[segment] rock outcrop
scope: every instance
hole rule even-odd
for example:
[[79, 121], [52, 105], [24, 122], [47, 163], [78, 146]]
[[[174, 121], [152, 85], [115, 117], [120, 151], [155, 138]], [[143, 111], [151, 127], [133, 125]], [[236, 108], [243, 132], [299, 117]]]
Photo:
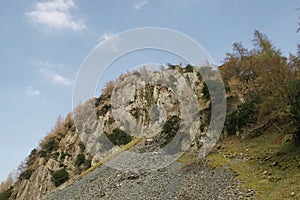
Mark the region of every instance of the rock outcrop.
[[[33, 150], [27, 160], [26, 168], [15, 185], [10, 199], [27, 200], [36, 200], [41, 199], [55, 190], [64, 188], [68, 184], [68, 180], [74, 179], [80, 174], [99, 161], [116, 151], [136, 137], [140, 137], [141, 141], [132, 148], [135, 153], [154, 152], [159, 152], [159, 149], [167, 145], [176, 135], [177, 131], [187, 132], [189, 142], [182, 143], [179, 150], [190, 148], [197, 150], [202, 145], [209, 122], [210, 110], [210, 103], [208, 91], [204, 91], [205, 84], [197, 68], [171, 67], [163, 72], [148, 71], [144, 69], [121, 75], [114, 83], [107, 86], [100, 97], [92, 99], [79, 106], [63, 120], [59, 120], [53, 130], [41, 143], [38, 148]], [[63, 173], [56, 181], [55, 173]], [[180, 131], [183, 124], [188, 124], [184, 131]]]

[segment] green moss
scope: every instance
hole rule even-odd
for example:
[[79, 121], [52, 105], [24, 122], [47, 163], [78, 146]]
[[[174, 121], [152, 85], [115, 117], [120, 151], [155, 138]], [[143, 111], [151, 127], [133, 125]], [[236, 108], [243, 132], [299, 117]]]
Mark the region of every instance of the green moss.
[[180, 156], [177, 160], [177, 162], [183, 163], [185, 164], [189, 164], [195, 162], [197, 160], [197, 156], [194, 154], [188, 151], [189, 152], [186, 152]]

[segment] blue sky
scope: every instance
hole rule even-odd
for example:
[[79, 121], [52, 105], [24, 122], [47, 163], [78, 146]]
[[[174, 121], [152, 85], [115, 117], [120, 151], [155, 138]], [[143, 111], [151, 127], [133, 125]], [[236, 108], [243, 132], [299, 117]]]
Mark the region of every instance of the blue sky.
[[[257, 29], [267, 34], [278, 48], [286, 55], [290, 52], [296, 53], [296, 45], [299, 41], [299, 36], [296, 32], [300, 11], [295, 10], [300, 6], [300, 2], [296, 0], [162, 0], [112, 0], [108, 1], [64, 0], [29, 0], [25, 1], [15, 0], [2, 0], [0, 10], [0, 82], [1, 102], [0, 123], [1, 127], [0, 138], [0, 180], [4, 180], [8, 173], [16, 168], [19, 164], [51, 129], [59, 115], [64, 116], [72, 109], [72, 95], [73, 85], [78, 69], [90, 51], [101, 41], [108, 38], [112, 35], [129, 29], [143, 27], [161, 27], [173, 29], [186, 34], [193, 38], [207, 50], [216, 63], [220, 63], [225, 56], [225, 52], [230, 52], [233, 43], [241, 41], [250, 48], [254, 30]], [[121, 69], [109, 71], [107, 78], [115, 77], [127, 68], [134, 67], [138, 64], [153, 62], [163, 63], [172, 62], [181, 62], [180, 58], [161, 52], [144, 52], [128, 57], [121, 62], [116, 62], [115, 65], [123, 65]]]

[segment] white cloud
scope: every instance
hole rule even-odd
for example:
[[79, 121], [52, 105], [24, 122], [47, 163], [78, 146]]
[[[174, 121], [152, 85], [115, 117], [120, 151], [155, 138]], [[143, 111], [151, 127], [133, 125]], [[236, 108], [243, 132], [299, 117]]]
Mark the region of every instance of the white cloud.
[[99, 40], [100, 42], [103, 41], [111, 39], [113, 35], [113, 34], [108, 32], [106, 33], [105, 33], [101, 36]]
[[40, 25], [42, 25], [52, 29], [70, 29], [74, 31], [80, 31], [86, 28], [86, 26], [84, 22], [81, 18], [75, 18], [72, 14], [70, 10], [75, 8], [77, 7], [73, 0], [52, 0], [50, 1], [37, 3], [34, 11], [28, 12], [27, 11], [26, 16], [30, 17], [34, 22]]
[[65, 86], [68, 86], [72, 84], [72, 81], [55, 72], [50, 69], [44, 68], [40, 68], [39, 70], [44, 76], [46, 78], [52, 81], [53, 83]]
[[60, 70], [61, 70], [65, 67], [64, 66], [63, 64], [56, 64], [49, 61], [33, 60], [32, 63], [38, 67], [40, 73], [47, 79], [54, 83], [59, 85], [68, 86], [72, 84], [72, 81], [67, 78], [64, 77], [55, 71]]
[[40, 91], [32, 87], [27, 87], [25, 91], [25, 94], [30, 97], [33, 97], [38, 96], [42, 93]]
[[120, 43], [120, 38], [118, 36], [108, 32], [104, 33], [98, 40], [99, 44], [97, 45], [104, 45], [102, 46], [108, 50], [115, 52], [119, 52], [118, 45], [119, 41]]
[[148, 0], [143, 0], [141, 1], [135, 2], [133, 5], [133, 6], [136, 10], [140, 10], [145, 6], [148, 4]]

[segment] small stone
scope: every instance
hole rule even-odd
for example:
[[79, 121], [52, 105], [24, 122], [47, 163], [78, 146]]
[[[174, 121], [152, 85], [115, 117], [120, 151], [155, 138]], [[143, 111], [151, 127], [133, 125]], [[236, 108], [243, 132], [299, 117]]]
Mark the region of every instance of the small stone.
[[267, 155], [264, 157], [264, 161], [267, 161], [271, 159], [272, 157], [269, 155]]
[[289, 195], [291, 195], [291, 197], [295, 196], [295, 193], [293, 192]]
[[277, 165], [280, 164], [276, 161], [277, 162], [273, 162], [271, 165], [271, 167], [279, 166]]
[[264, 171], [263, 174], [265, 175], [269, 172], [266, 171]]

